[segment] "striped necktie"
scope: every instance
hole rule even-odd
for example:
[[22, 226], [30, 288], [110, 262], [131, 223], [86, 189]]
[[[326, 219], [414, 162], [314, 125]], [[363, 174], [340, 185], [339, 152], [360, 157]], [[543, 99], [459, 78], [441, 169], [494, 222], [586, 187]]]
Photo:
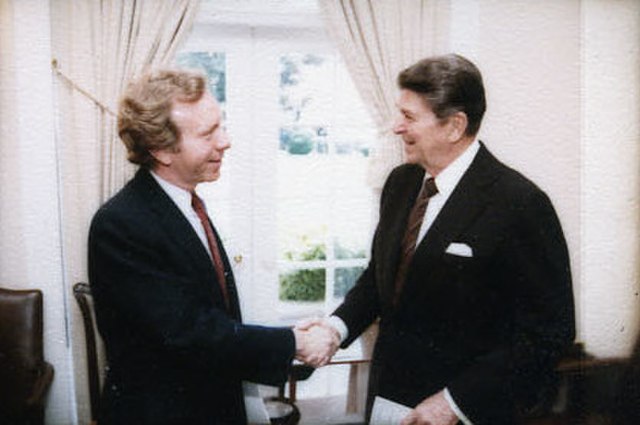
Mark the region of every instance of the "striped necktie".
[[417, 239], [425, 214], [430, 198], [438, 193], [434, 178], [432, 177], [426, 179], [410, 213], [405, 233], [401, 245], [401, 255], [395, 282], [394, 304], [396, 304], [405, 282], [408, 268], [415, 252]]

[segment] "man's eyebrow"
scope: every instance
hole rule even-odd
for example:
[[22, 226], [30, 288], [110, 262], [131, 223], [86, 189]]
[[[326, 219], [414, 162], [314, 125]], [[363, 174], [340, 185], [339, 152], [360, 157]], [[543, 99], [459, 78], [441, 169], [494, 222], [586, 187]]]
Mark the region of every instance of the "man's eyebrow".
[[198, 133], [199, 136], [204, 136], [213, 133], [219, 126], [220, 128], [220, 122], [216, 123], [212, 126]]
[[402, 113], [406, 115], [413, 115], [413, 112], [411, 110], [404, 108], [399, 108]]

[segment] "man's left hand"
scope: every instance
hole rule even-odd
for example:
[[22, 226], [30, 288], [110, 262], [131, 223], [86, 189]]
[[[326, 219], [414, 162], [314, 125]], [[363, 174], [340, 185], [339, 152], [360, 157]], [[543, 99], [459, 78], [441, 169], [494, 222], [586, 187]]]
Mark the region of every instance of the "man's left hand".
[[298, 323], [293, 330], [296, 340], [296, 358], [313, 367], [320, 367], [327, 364], [338, 349], [340, 344], [340, 337], [339, 332], [324, 319], [309, 319]]
[[454, 425], [458, 423], [459, 419], [448, 403], [444, 396], [444, 389], [424, 400], [419, 404], [402, 420], [401, 425]]

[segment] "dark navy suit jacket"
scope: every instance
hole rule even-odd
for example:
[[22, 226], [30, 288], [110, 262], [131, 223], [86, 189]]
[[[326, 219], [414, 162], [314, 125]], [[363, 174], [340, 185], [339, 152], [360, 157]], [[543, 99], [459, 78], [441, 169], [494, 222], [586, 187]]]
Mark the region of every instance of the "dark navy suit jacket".
[[246, 419], [241, 384], [243, 380], [275, 385], [285, 381], [296, 348], [292, 330], [243, 325], [233, 275], [223, 248], [222, 253], [231, 302], [231, 312], [226, 310], [211, 258], [190, 224], [148, 171], [141, 169], [123, 189], [100, 208], [92, 221], [89, 238], [89, 276], [95, 303], [98, 327], [105, 343], [109, 365], [101, 406], [101, 424], [246, 424]]
[[[350, 337], [342, 345], [347, 346], [376, 319], [380, 318], [378, 338], [374, 350], [368, 399], [376, 394], [413, 407], [427, 397], [446, 387], [463, 413], [476, 425], [513, 423], [516, 407], [534, 404], [545, 381], [549, 377], [559, 354], [574, 339], [574, 310], [568, 254], [561, 227], [548, 197], [533, 183], [496, 160], [482, 144], [478, 153], [425, 236], [418, 244], [397, 306], [393, 306], [394, 280], [399, 260], [401, 242], [409, 213], [423, 181], [424, 169], [415, 165], [401, 165], [390, 174], [382, 193], [379, 222], [374, 238], [370, 263], [358, 282], [335, 312], [347, 325]], [[451, 243], [467, 244], [474, 252], [471, 258], [445, 252]]]

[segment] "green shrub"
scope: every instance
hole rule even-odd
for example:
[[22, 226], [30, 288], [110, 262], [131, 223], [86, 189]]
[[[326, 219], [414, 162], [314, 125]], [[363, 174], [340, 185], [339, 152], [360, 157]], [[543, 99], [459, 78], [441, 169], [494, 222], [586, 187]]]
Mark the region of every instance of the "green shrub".
[[[312, 302], [324, 300], [325, 291], [326, 273], [326, 269], [301, 269], [290, 272], [281, 274], [279, 280], [280, 285], [279, 296], [280, 300], [287, 301], [307, 301]], [[303, 251], [294, 252], [290, 251], [285, 252], [284, 256], [287, 260], [294, 261], [303, 261], [326, 260], [325, 246], [322, 244], [308, 244]], [[302, 237], [304, 243], [307, 239]]]
[[281, 274], [279, 280], [280, 285], [279, 298], [284, 301], [320, 301], [324, 300], [326, 271], [325, 269], [303, 269], [292, 272]]

